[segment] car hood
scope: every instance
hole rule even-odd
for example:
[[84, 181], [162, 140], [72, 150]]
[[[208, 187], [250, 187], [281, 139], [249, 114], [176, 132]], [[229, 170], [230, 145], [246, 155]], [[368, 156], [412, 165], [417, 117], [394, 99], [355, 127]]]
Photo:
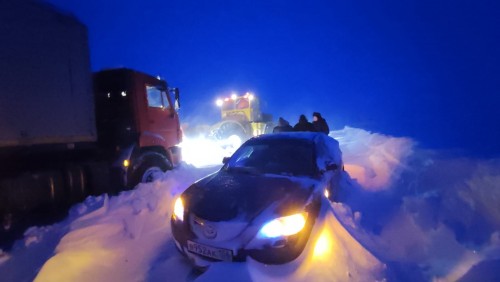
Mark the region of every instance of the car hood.
[[188, 212], [192, 213], [198, 217], [214, 222], [235, 220], [249, 222], [266, 209], [271, 208], [274, 213], [281, 214], [287, 213], [287, 210], [293, 211], [302, 208], [306, 203], [312, 193], [314, 185], [309, 181], [303, 181], [280, 176], [270, 175], [253, 175], [249, 174], [220, 171], [199, 181], [191, 186], [184, 192], [183, 196]]

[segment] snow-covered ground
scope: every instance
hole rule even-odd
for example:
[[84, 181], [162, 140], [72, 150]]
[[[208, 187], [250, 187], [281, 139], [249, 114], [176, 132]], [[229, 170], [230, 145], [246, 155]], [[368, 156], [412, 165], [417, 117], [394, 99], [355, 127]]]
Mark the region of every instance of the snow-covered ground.
[[[340, 142], [346, 170], [340, 195], [342, 202], [324, 206], [305, 251], [292, 263], [279, 266], [266, 266], [251, 260], [244, 263], [217, 263], [201, 274], [192, 269], [188, 262], [176, 251], [172, 241], [169, 222], [174, 198], [196, 180], [218, 169], [224, 152], [212, 149], [185, 156], [187, 162], [204, 166], [200, 168], [185, 163], [178, 169], [166, 173], [161, 181], [137, 187], [113, 197], [105, 195], [87, 198], [84, 202], [74, 206], [65, 220], [51, 226], [33, 227], [26, 231], [23, 239], [17, 241], [9, 253], [0, 253], [0, 276], [2, 281], [189, 281], [371, 281], [387, 279], [393, 281], [500, 281], [500, 165], [500, 160], [476, 160], [444, 157], [435, 152], [422, 150], [409, 138], [397, 138], [348, 127], [330, 134]], [[185, 144], [184, 150], [200, 147], [199, 140]], [[211, 154], [200, 159], [204, 152]]]

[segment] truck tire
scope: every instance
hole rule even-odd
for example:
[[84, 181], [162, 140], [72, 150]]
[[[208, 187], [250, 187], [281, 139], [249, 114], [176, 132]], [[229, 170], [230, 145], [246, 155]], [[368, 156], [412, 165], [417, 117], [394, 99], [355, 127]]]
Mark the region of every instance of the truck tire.
[[163, 155], [159, 153], [154, 152], [150, 152], [145, 154], [138, 158], [138, 162], [136, 166], [132, 168], [131, 176], [128, 185], [131, 189], [140, 183], [148, 183], [153, 182], [161, 178], [164, 172], [173, 168], [171, 162]]
[[78, 165], [70, 165], [65, 167], [63, 171], [64, 175], [64, 181], [66, 194], [66, 198], [68, 202], [67, 204], [73, 204], [79, 202], [83, 200], [87, 194], [87, 181], [85, 173], [83, 167]]
[[237, 136], [243, 141], [247, 140], [250, 137], [245, 128], [244, 125], [236, 121], [222, 121], [212, 127], [209, 134], [209, 138], [216, 140], [224, 140], [228, 138], [233, 135]]

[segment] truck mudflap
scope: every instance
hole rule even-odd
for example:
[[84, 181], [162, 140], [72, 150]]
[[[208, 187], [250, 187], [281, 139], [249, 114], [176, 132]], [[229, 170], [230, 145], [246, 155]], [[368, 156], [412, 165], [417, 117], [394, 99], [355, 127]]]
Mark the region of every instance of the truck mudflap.
[[118, 192], [123, 190], [127, 188], [127, 172], [121, 168], [119, 167], [114, 167], [114, 166], [110, 168], [110, 186], [111, 190], [118, 193]]
[[134, 152], [137, 148], [135, 144], [133, 144], [121, 150], [119, 155], [117, 159], [113, 163], [110, 169], [111, 177], [111, 182], [117, 187], [124, 188], [128, 186], [128, 172], [132, 163]]

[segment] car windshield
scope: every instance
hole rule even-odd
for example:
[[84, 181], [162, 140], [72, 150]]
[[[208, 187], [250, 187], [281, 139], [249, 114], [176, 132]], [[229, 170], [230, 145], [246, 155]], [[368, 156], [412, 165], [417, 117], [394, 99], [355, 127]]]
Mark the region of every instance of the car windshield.
[[294, 176], [307, 176], [314, 177], [317, 170], [314, 159], [314, 144], [305, 140], [264, 140], [256, 139], [242, 145], [234, 154], [230, 159], [224, 168], [228, 172], [240, 172], [256, 174], [260, 174], [264, 173]]

